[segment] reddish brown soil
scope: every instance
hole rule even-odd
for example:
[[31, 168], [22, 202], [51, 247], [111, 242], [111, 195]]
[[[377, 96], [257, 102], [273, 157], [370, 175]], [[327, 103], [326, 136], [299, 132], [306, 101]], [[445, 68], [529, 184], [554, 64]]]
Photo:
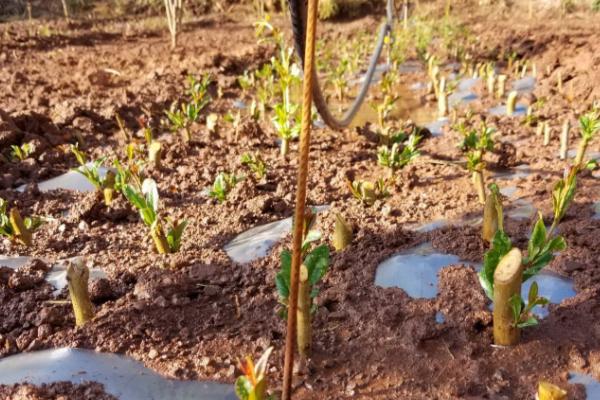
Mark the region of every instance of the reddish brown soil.
[[38, 386], [33, 386], [27, 383], [10, 386], [0, 386], [0, 398], [5, 399], [32, 400], [87, 400], [91, 399], [100, 400], [115, 400], [115, 397], [105, 393], [101, 384], [92, 382], [76, 385], [69, 382], [60, 382], [56, 383]]
[[[212, 71], [224, 95], [211, 104], [210, 112], [226, 113], [240, 93], [235, 76], [268, 60], [274, 49], [257, 45], [246, 9], [228, 15], [212, 14], [189, 23], [181, 38], [182, 48], [170, 54], [165, 34], [123, 20], [73, 24], [49, 23], [57, 33], [48, 38], [31, 35], [25, 22], [2, 25], [0, 49], [0, 107], [13, 118], [16, 129], [4, 115], [0, 127], [0, 146], [34, 140], [37, 146], [35, 157], [18, 164], [0, 161], [0, 196], [18, 205], [24, 213], [51, 216], [57, 220], [41, 227], [30, 250], [0, 241], [1, 254], [29, 255], [49, 261], [83, 254], [110, 276], [92, 287], [97, 317], [83, 328], [75, 328], [69, 305], [52, 303], [52, 288], [42, 280], [45, 263], [35, 262], [17, 272], [0, 269], [0, 356], [58, 346], [73, 346], [127, 354], [169, 377], [234, 382], [236, 360], [274, 345], [272, 383], [280, 382], [285, 324], [275, 313], [278, 304], [274, 284], [280, 253], [290, 238], [275, 246], [267, 257], [245, 265], [233, 264], [221, 247], [237, 234], [256, 225], [290, 216], [293, 207], [297, 143], [287, 160], [280, 159], [271, 123], [246, 124], [237, 143], [231, 143], [227, 126], [211, 138], [201, 123], [194, 131], [195, 141], [187, 148], [167, 132], [159, 138], [169, 144], [163, 170], [151, 172], [159, 185], [164, 210], [190, 221], [180, 253], [159, 257], [137, 215], [119, 198], [113, 210], [95, 206], [95, 195], [60, 191], [40, 194], [33, 186], [21, 194], [11, 188], [59, 174], [77, 163], [64, 149], [79, 134], [85, 139], [85, 149], [94, 156], [122, 154], [123, 140], [113, 119], [118, 111], [132, 129], [143, 108], [150, 110], [157, 133], [164, 108], [182, 95], [186, 75]], [[591, 204], [600, 197], [598, 178], [586, 173], [579, 178], [577, 198], [560, 228], [570, 247], [547, 268], [574, 279], [578, 295], [555, 306], [538, 327], [524, 331], [521, 345], [508, 349], [492, 349], [492, 320], [474, 269], [458, 265], [442, 269], [437, 299], [413, 300], [403, 290], [374, 287], [376, 265], [393, 254], [430, 239], [435, 247], [481, 263], [485, 247], [475, 227], [448, 227], [424, 234], [407, 229], [411, 224], [478, 214], [477, 200], [466, 171], [458, 165], [431, 164], [425, 158], [459, 159], [456, 131], [424, 141], [422, 159], [399, 173], [389, 198], [365, 208], [351, 198], [344, 179], [348, 172], [365, 179], [385, 174], [376, 164], [377, 143], [364, 134], [323, 130], [315, 132], [310, 156], [309, 204], [330, 204], [330, 210], [320, 213], [317, 228], [330, 236], [336, 211], [342, 213], [355, 227], [355, 240], [347, 250], [333, 253], [330, 270], [322, 285], [314, 327], [313, 355], [308, 375], [297, 382], [297, 398], [434, 399], [530, 399], [540, 378], [569, 388], [572, 399], [583, 399], [583, 388], [567, 385], [567, 372], [574, 369], [600, 377], [600, 220], [592, 220]], [[541, 112], [557, 130], [566, 116], [573, 118], [600, 96], [600, 35], [595, 17], [581, 14], [528, 21], [514, 14], [493, 21], [476, 14], [464, 19], [479, 39], [474, 53], [483, 60], [498, 57], [501, 51], [514, 51], [536, 62], [541, 75], [534, 96], [549, 99]], [[516, 149], [513, 163], [529, 163], [534, 173], [519, 183], [517, 196], [529, 199], [549, 217], [551, 188], [567, 163], [558, 160], [558, 140], [544, 148], [534, 130], [509, 117], [487, 119]], [[246, 151], [259, 152], [270, 168], [265, 181], [243, 180], [222, 205], [200, 193], [220, 171], [240, 170], [239, 156]], [[328, 24], [324, 30], [333, 35], [346, 34], [358, 26], [375, 28], [378, 18], [368, 17], [346, 24]], [[531, 221], [508, 221], [507, 231], [521, 248], [525, 248]], [[0, 387], [0, 395], [11, 397], [19, 390], [63, 391], [62, 384], [45, 389]], [[567, 97], [554, 92], [557, 70], [565, 77]], [[435, 324], [435, 311], [444, 311], [446, 323]], [[487, 98], [474, 108], [492, 105]], [[600, 150], [597, 138], [589, 150]], [[573, 129], [571, 141], [576, 142], [579, 133]], [[423, 81], [423, 74], [409, 78]]]

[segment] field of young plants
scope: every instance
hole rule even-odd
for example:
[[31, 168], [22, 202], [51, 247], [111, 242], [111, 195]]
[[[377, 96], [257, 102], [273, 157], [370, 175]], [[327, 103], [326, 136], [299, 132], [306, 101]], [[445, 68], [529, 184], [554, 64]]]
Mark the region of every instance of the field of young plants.
[[[192, 0], [13, 1], [0, 4], [0, 399], [209, 399], [498, 399], [600, 399], [600, 1], [580, 0], [506, 2], [463, 0], [395, 2], [393, 25], [381, 39], [382, 53], [373, 62], [373, 81], [351, 124], [333, 129], [330, 118], [313, 107], [311, 129], [304, 220], [294, 221], [301, 146], [303, 64], [295, 49], [289, 10], [277, 2], [203, 2]], [[340, 117], [359, 96], [385, 13], [385, 3], [354, 0], [319, 0], [314, 74], [324, 94], [314, 99]], [[294, 359], [291, 392], [283, 388], [286, 339], [292, 338]], [[298, 251], [300, 263], [292, 262], [292, 232], [298, 223]], [[287, 330], [293, 312], [294, 332]]]

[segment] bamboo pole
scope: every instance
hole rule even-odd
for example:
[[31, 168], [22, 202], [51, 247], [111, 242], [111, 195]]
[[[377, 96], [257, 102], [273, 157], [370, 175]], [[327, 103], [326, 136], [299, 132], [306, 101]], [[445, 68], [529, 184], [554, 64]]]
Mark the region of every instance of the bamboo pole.
[[518, 343], [520, 336], [520, 331], [515, 325], [512, 311], [509, 300], [513, 295], [520, 295], [522, 280], [522, 269], [521, 265], [522, 257], [519, 248], [514, 248], [502, 258], [497, 267], [494, 274], [494, 298], [493, 327], [494, 341], [495, 345], [511, 346]]
[[296, 333], [296, 325], [301, 257], [301, 251], [303, 236], [303, 225], [299, 222], [304, 220], [306, 196], [311, 126], [312, 96], [315, 44], [318, 4], [318, 0], [308, 0], [304, 71], [303, 90], [302, 121], [300, 141], [295, 210], [295, 221], [293, 233], [293, 241], [292, 264], [290, 276], [290, 289], [285, 350], [284, 370], [282, 400], [290, 400], [293, 371], [294, 349]]
[[75, 262], [69, 262], [67, 269], [67, 279], [69, 292], [77, 326], [81, 326], [93, 318], [93, 307], [90, 298], [88, 288], [89, 274], [89, 270], [83, 263], [83, 262], [79, 260]]

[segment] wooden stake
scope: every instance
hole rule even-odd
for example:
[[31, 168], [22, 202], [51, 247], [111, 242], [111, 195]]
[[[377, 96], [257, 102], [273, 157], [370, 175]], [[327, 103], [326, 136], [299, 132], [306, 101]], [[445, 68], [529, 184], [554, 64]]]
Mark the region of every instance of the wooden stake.
[[544, 146], [548, 146], [550, 142], [551, 136], [551, 132], [552, 134], [551, 128], [547, 122], [544, 123], [544, 127], [543, 134], [544, 132], [543, 144]]
[[507, 76], [502, 74], [500, 75], [498, 75], [497, 80], [498, 85], [497, 90], [497, 98], [501, 98], [504, 96], [505, 92], [505, 87]]
[[564, 123], [562, 129], [560, 137], [560, 159], [564, 161], [567, 157], [568, 147], [569, 134], [570, 128], [570, 122], [567, 118]]
[[116, 177], [114, 172], [109, 170], [106, 175], [103, 185], [103, 192], [105, 205], [109, 208], [112, 203], [114, 193], [115, 177]]
[[160, 142], [158, 141], [152, 141], [148, 148], [148, 155], [149, 161], [153, 166], [157, 170], [161, 168], [162, 152], [162, 147]]
[[345, 249], [352, 241], [353, 237], [353, 233], [351, 228], [340, 214], [336, 214], [336, 218], [334, 231], [333, 244], [336, 251], [340, 251]]
[[28, 247], [32, 245], [32, 234], [29, 230], [25, 225], [23, 220], [17, 208], [12, 208], [9, 212], [9, 219], [16, 236], [16, 239], [24, 245]]
[[497, 267], [494, 274], [494, 299], [493, 326], [494, 342], [496, 345], [511, 346], [518, 343], [520, 336], [520, 331], [515, 325], [512, 311], [509, 300], [513, 295], [520, 295], [522, 280], [522, 268], [521, 264], [522, 260], [521, 251], [517, 248], [513, 248], [510, 252], [503, 257]]
[[540, 381], [538, 387], [538, 400], [567, 400], [567, 392], [556, 385], [546, 381]]
[[506, 106], [506, 114], [509, 116], [513, 115], [515, 111], [518, 92], [516, 91], [511, 91], [508, 96]]
[[93, 307], [90, 298], [88, 288], [89, 274], [89, 270], [83, 263], [83, 262], [79, 260], [75, 262], [69, 262], [67, 269], [67, 279], [69, 292], [77, 326], [81, 326], [93, 318]]
[[492, 97], [494, 94], [494, 90], [496, 82], [496, 76], [494, 72], [493, 71], [488, 75], [487, 80], [487, 88], [488, 92]]
[[503, 229], [503, 219], [501, 199], [497, 196], [495, 192], [491, 191], [485, 201], [482, 230], [482, 239], [490, 244], [498, 229]]
[[170, 254], [170, 249], [168, 243], [163, 231], [162, 225], [159, 223], [151, 228], [151, 236], [155, 244], [156, 251], [160, 254]]
[[[302, 122], [300, 139], [295, 211], [294, 216], [294, 221], [303, 221], [305, 212], [310, 140], [312, 117], [312, 93], [317, 20], [318, 0], [308, 0], [304, 66], [302, 117]], [[292, 254], [292, 264], [290, 274], [290, 289], [288, 311], [282, 395], [282, 400], [290, 400], [293, 374], [294, 352], [296, 333], [296, 328], [301, 259], [301, 252], [303, 236], [303, 224], [294, 223]]]
[[448, 103], [446, 91], [446, 83], [445, 78], [441, 77], [439, 86], [438, 95], [438, 116], [441, 118], [446, 116], [448, 109]]
[[473, 171], [472, 176], [473, 183], [476, 189], [478, 195], [479, 203], [483, 205], [485, 204], [486, 200], [485, 187], [483, 173], [482, 171]]

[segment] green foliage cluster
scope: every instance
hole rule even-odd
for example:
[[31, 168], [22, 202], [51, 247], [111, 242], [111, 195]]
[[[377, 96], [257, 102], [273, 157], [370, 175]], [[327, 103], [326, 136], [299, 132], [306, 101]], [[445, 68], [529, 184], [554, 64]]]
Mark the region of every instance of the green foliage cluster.
[[215, 199], [220, 203], [224, 202], [226, 200], [229, 193], [242, 178], [232, 174], [221, 172], [216, 177], [211, 189], [208, 194], [208, 196]]
[[394, 142], [391, 147], [385, 146], [381, 146], [378, 150], [377, 157], [379, 165], [387, 167], [393, 172], [404, 167], [419, 156], [420, 154], [417, 147], [422, 137], [420, 135], [413, 133], [408, 138], [405, 143]]

